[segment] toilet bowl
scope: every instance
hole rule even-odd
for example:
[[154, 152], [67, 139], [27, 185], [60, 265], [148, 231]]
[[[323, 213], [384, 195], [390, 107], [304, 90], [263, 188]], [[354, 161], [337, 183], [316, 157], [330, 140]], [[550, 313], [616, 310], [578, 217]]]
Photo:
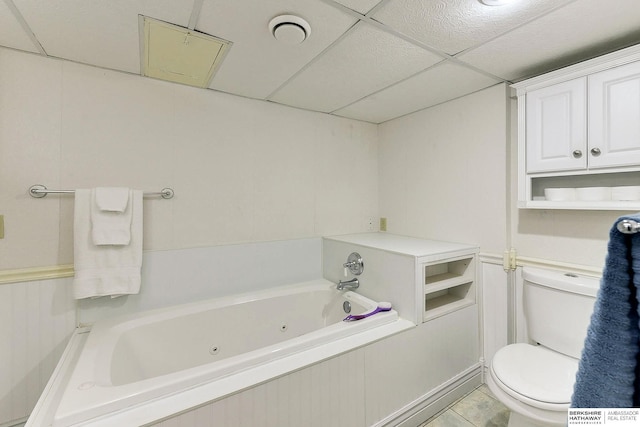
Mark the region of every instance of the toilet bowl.
[[571, 275], [547, 270], [524, 268], [523, 273], [523, 303], [528, 332], [531, 343], [517, 343], [501, 348], [493, 357], [487, 378], [487, 384], [496, 397], [511, 410], [509, 427], [540, 427], [565, 426], [580, 356], [600, 280], [591, 277]]
[[[571, 397], [578, 367], [578, 360], [547, 349], [541, 346], [520, 343], [501, 348], [494, 356], [487, 381], [491, 390], [511, 411], [524, 415], [530, 419], [529, 425], [520, 421], [520, 426], [555, 426], [566, 425], [567, 410], [570, 406]], [[510, 426], [517, 425], [510, 422]]]

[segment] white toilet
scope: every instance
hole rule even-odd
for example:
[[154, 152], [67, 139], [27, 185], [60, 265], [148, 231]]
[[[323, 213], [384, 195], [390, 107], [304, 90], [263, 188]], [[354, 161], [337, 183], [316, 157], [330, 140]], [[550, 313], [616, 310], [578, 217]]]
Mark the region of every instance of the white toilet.
[[553, 426], [566, 426], [567, 416], [579, 361], [599, 285], [599, 279], [595, 278], [533, 268], [523, 268], [523, 305], [529, 339], [532, 344], [520, 343], [509, 345], [498, 350], [493, 358], [487, 379], [487, 386], [511, 411], [508, 427]]

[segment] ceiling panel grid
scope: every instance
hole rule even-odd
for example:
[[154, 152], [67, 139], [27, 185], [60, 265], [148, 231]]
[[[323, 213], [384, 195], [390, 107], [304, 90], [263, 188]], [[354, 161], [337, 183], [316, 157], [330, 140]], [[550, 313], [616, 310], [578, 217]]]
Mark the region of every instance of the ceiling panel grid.
[[[371, 122], [379, 123], [471, 93], [500, 82], [513, 82], [632, 45], [640, 42], [640, 8], [637, 0], [598, 1], [594, 0], [512, 0], [504, 6], [486, 7], [478, 0], [58, 0], [1, 0], [0, 5], [0, 46], [128, 73], [140, 74], [141, 52], [139, 14], [230, 41], [233, 45], [209, 85], [208, 89]], [[305, 41], [298, 45], [281, 44], [272, 35], [267, 25], [275, 16], [291, 13], [309, 22], [311, 29]]]

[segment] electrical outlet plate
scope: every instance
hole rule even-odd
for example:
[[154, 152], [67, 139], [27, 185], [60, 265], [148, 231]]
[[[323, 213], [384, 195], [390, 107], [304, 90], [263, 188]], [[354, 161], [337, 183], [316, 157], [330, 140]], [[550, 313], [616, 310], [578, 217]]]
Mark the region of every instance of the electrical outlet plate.
[[381, 217], [380, 220], [380, 231], [387, 231], [387, 218], [385, 217]]

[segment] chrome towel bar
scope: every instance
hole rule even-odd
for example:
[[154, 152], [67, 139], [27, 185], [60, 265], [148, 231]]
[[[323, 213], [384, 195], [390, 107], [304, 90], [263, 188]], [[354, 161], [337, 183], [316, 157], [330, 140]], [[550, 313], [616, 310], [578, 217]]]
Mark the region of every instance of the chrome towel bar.
[[[46, 186], [42, 185], [34, 185], [29, 188], [28, 192], [32, 197], [36, 198], [40, 198], [45, 197], [48, 193], [59, 194], [74, 194], [76, 190], [49, 190]], [[145, 192], [142, 194], [146, 197], [150, 197], [159, 196], [165, 199], [169, 199], [173, 198], [174, 194], [174, 189], [166, 187], [159, 192]]]
[[621, 233], [628, 234], [634, 234], [638, 232], [640, 232], [640, 223], [636, 221], [628, 219], [620, 220], [617, 224], [617, 228]]

